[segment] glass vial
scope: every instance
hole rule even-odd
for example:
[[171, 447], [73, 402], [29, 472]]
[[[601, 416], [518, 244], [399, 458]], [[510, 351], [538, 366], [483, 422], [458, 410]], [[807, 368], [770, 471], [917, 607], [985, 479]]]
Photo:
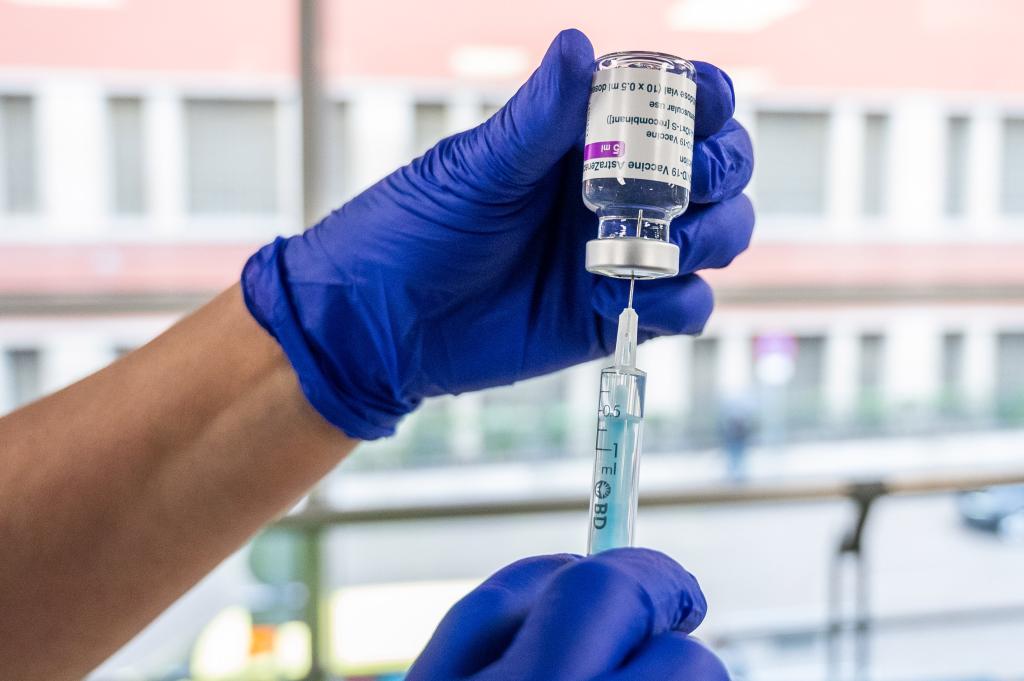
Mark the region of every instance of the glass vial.
[[668, 54], [635, 51], [608, 54], [597, 59], [589, 103], [583, 162], [583, 201], [599, 217], [598, 237], [587, 244], [587, 270], [612, 277], [648, 279], [678, 274], [679, 248], [669, 240], [669, 224], [688, 207], [694, 131], [696, 93], [695, 68], [689, 61]]

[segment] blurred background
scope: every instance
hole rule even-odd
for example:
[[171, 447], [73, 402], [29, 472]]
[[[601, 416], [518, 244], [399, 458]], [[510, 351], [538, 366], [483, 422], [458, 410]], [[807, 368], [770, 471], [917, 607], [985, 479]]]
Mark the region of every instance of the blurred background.
[[[236, 280], [247, 254], [275, 235], [294, 233], [446, 135], [478, 124], [500, 107], [532, 70], [557, 30], [574, 25], [589, 34], [598, 52], [650, 48], [717, 63], [733, 75], [738, 117], [754, 137], [758, 164], [750, 191], [760, 214], [754, 244], [728, 271], [710, 272], [718, 307], [702, 337], [658, 340], [642, 347], [639, 364], [649, 372], [644, 465], [638, 542], [667, 551], [699, 576], [712, 607], [701, 635], [718, 649], [737, 679], [963, 681], [1024, 680], [1024, 488], [996, 483], [1024, 480], [1024, 72], [1010, 55], [1024, 17], [1024, 4], [1011, 0], [656, 0], [639, 4], [556, 2], [479, 3], [456, 0], [379, 4], [357, 0], [0, 0], [0, 413], [73, 381], [130, 351]], [[510, 387], [426, 403], [392, 439], [363, 446], [287, 518], [237, 553], [91, 677], [99, 680], [194, 681], [329, 679], [396, 681], [450, 603], [499, 566], [525, 555], [584, 550], [599, 362]]]

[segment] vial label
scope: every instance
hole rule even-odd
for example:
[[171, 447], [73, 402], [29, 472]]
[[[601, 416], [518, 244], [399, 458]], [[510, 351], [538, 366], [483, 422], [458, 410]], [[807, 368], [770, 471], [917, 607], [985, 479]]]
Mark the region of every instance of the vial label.
[[584, 151], [583, 181], [606, 178], [653, 180], [689, 188], [694, 134], [696, 84], [684, 75], [644, 68], [617, 68], [597, 71], [594, 76], [590, 95]]

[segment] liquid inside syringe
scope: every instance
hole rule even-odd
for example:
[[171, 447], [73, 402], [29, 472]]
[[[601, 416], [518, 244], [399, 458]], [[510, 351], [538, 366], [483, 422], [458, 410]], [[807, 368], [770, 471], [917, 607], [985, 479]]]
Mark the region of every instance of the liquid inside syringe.
[[632, 545], [638, 497], [638, 471], [642, 441], [643, 405], [646, 374], [635, 366], [638, 321], [636, 313], [630, 305], [620, 316], [614, 363], [602, 371], [598, 404], [598, 414], [595, 444], [595, 464], [591, 496], [588, 553], [592, 554], [612, 548]]

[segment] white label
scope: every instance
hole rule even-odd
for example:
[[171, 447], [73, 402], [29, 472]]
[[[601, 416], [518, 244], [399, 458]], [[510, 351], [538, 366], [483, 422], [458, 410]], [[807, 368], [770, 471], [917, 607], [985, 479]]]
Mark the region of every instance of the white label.
[[583, 180], [605, 178], [654, 180], [689, 188], [693, 145], [696, 83], [683, 75], [659, 70], [627, 67], [597, 71], [594, 76], [590, 95], [584, 151]]

